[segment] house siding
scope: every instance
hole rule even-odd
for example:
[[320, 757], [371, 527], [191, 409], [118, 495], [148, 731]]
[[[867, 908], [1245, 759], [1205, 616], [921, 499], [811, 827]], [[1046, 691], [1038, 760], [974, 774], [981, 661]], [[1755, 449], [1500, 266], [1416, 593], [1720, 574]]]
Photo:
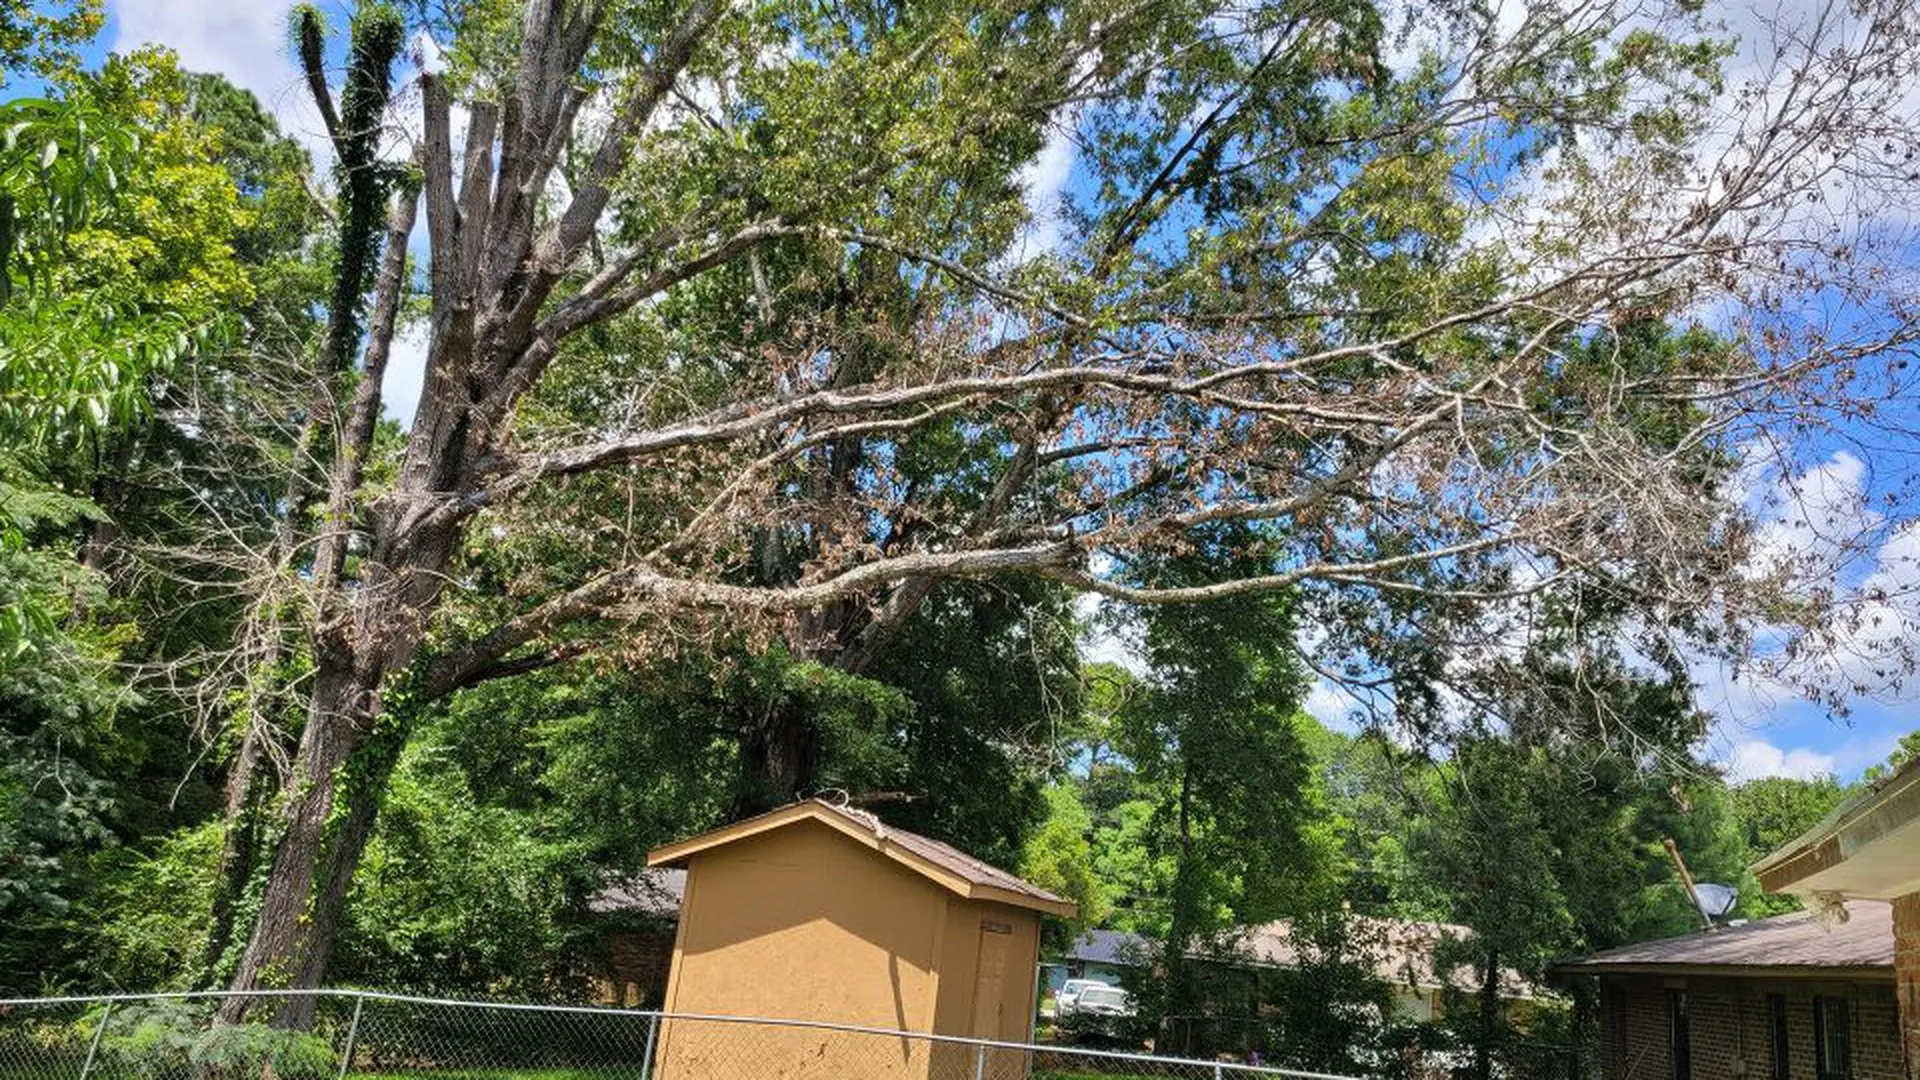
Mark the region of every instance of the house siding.
[[670, 921], [654, 926], [643, 926], [606, 932], [601, 935], [589, 959], [588, 976], [597, 1002], [617, 1007], [657, 1009], [663, 1006], [674, 945], [675, 927]]
[[1666, 977], [1656, 976], [1609, 976], [1603, 979], [1601, 1008], [1603, 1076], [1608, 1080], [1671, 1080], [1675, 1075], [1669, 1053], [1668, 991], [1682, 991], [1688, 994], [1692, 1076], [1697, 1080], [1728, 1078], [1772, 1080], [1767, 997], [1780, 993], [1786, 1002], [1791, 1080], [1816, 1080], [1813, 1014], [1815, 997], [1839, 996], [1849, 1000], [1853, 1079], [1858, 1080], [1907, 1080], [1893, 985], [1886, 983], [1842, 983], [1808, 979], [1748, 977]]

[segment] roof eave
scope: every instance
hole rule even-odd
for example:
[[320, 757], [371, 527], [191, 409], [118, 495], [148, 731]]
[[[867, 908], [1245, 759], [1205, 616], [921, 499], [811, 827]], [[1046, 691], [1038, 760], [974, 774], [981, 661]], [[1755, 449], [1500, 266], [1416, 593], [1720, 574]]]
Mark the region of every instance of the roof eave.
[[717, 847], [807, 820], [820, 823], [929, 879], [953, 893], [970, 900], [987, 900], [1071, 919], [1077, 912], [1077, 904], [1055, 897], [1030, 895], [968, 880], [916, 852], [888, 841], [813, 800], [797, 803], [650, 851], [646, 860], [649, 867], [683, 867], [694, 856]]
[[1824, 887], [1813, 879], [1844, 864], [1860, 849], [1920, 820], [1920, 757], [1838, 805], [1818, 824], [1754, 863], [1750, 869], [1767, 892], [1807, 893]]
[[1895, 978], [1895, 969], [1891, 963], [1884, 965], [1766, 965], [1688, 964], [1650, 962], [1590, 962], [1576, 961], [1555, 966], [1552, 970], [1557, 974], [1577, 976], [1626, 975], [1656, 975], [1672, 977], [1708, 977], [1771, 978], [1806, 980], [1892, 982]]
[[1065, 900], [1040, 898], [990, 886], [970, 885], [968, 899], [990, 901], [1033, 910], [1063, 918], [1073, 918], [1078, 912], [1077, 904]]

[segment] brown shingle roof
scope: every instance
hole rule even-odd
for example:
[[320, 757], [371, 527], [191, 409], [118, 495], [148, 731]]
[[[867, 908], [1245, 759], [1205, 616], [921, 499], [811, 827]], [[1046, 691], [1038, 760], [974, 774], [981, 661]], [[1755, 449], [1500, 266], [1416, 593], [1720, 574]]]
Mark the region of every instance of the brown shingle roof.
[[[1464, 940], [1472, 937], [1468, 927], [1442, 923], [1388, 919], [1358, 915], [1350, 916], [1350, 933], [1358, 950], [1371, 958], [1377, 975], [1389, 984], [1427, 990], [1439, 989], [1451, 985], [1470, 992], [1480, 987], [1480, 971], [1470, 963], [1444, 974], [1437, 969], [1436, 954], [1446, 939]], [[1247, 943], [1256, 961], [1285, 969], [1300, 965], [1300, 948], [1294, 939], [1291, 920], [1282, 920], [1250, 928]], [[1511, 967], [1501, 969], [1502, 996], [1518, 998], [1538, 997], [1538, 989]]]
[[648, 863], [651, 867], [678, 866], [700, 851], [810, 819], [825, 824], [971, 899], [993, 900], [1069, 917], [1076, 911], [1074, 903], [939, 841], [887, 825], [870, 813], [816, 799], [798, 802], [649, 852]]
[[875, 833], [882, 841], [897, 844], [961, 876], [970, 882], [1056, 903], [1063, 902], [1061, 898], [1008, 872], [991, 865], [943, 842], [906, 830], [884, 825], [870, 815], [816, 800], [821, 807]]
[[1890, 978], [1894, 952], [1891, 906], [1885, 902], [1857, 900], [1845, 903], [1849, 921], [1827, 930], [1806, 911], [1730, 926], [1711, 933], [1699, 933], [1629, 945], [1601, 952], [1561, 965], [1562, 970], [1584, 973], [1702, 969], [1774, 969], [1787, 973], [1816, 975], [1838, 969], [1853, 970], [1885, 968]]

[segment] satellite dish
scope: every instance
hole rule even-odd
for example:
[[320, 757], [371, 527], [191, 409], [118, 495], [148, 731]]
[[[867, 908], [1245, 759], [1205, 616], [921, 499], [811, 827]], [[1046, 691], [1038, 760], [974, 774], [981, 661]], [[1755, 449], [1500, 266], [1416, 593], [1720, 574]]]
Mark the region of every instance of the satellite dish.
[[1738, 898], [1738, 891], [1730, 886], [1714, 883], [1698, 883], [1695, 887], [1696, 898], [1703, 915], [1710, 919], [1721, 918], [1731, 912]]

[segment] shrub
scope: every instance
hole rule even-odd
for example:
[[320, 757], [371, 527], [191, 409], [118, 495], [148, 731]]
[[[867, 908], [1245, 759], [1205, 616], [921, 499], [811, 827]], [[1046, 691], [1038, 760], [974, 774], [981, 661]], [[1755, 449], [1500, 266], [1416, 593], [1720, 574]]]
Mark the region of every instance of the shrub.
[[[334, 1074], [334, 1052], [324, 1039], [310, 1033], [277, 1029], [260, 1024], [214, 1024], [209, 1003], [162, 1001], [116, 1008], [101, 1039], [101, 1051], [127, 1075], [145, 1080], [174, 1080], [183, 1076], [204, 1080], [251, 1080], [268, 1072], [282, 1080], [324, 1080]], [[89, 1033], [101, 1020], [97, 1012], [82, 1022]]]

